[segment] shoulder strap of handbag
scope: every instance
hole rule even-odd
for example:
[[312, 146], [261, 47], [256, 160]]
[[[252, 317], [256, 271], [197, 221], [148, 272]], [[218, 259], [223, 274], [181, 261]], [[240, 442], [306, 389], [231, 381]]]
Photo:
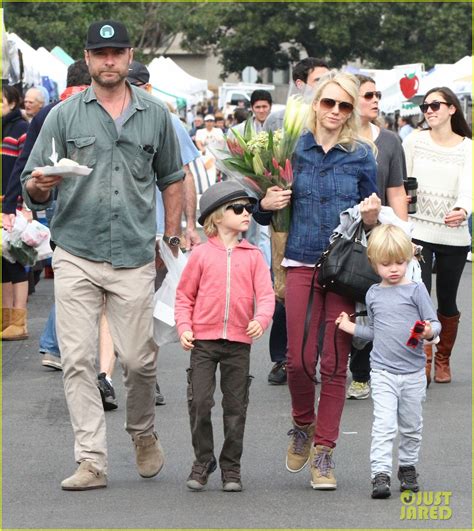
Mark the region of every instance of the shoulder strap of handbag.
[[[301, 356], [302, 366], [305, 373], [311, 381], [317, 384], [316, 376], [312, 376], [305, 362], [304, 353], [310, 329], [310, 323], [314, 297], [314, 287], [317, 268], [317, 263], [313, 272], [305, 317], [304, 330], [302, 341]], [[338, 367], [339, 355], [337, 345], [337, 335], [339, 328], [338, 323], [335, 328], [334, 337], [335, 366], [332, 374], [329, 379], [331, 382], [337, 371]], [[350, 315], [350, 317], [368, 316], [366, 311], [361, 311]], [[319, 355], [318, 341], [317, 344], [317, 349], [315, 368], [315, 373]], [[315, 333], [319, 334], [319, 328]]]

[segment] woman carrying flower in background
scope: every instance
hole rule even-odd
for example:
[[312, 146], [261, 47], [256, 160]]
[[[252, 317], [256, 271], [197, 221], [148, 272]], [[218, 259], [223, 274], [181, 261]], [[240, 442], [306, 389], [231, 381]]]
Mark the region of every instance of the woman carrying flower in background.
[[[292, 160], [294, 179], [292, 191], [280, 191], [271, 187], [259, 204], [258, 222], [270, 223], [271, 212], [285, 208], [291, 201], [292, 215], [283, 264], [287, 269], [285, 302], [287, 315], [288, 345], [288, 382], [292, 403], [293, 428], [288, 432], [291, 437], [286, 459], [286, 467], [291, 472], [300, 472], [309, 461], [311, 469], [311, 484], [314, 489], [336, 489], [336, 479], [334, 473], [333, 450], [336, 445], [344, 402], [348, 353], [350, 349], [351, 337], [343, 332], [336, 334], [340, 359], [335, 375], [336, 355], [334, 347], [335, 320], [342, 310], [350, 315], [354, 310], [354, 302], [337, 294], [324, 291], [315, 281], [308, 337], [302, 353], [306, 313], [314, 267], [329, 244], [329, 238], [339, 222], [340, 212], [359, 203], [365, 230], [370, 230], [377, 222], [381, 202], [376, 195], [376, 162], [370, 145], [359, 138], [358, 127], [359, 121], [355, 108], [358, 98], [359, 83], [354, 76], [342, 73], [330, 73], [319, 81], [308, 119], [308, 131], [301, 136]], [[316, 372], [318, 332], [324, 321], [325, 329], [322, 352], [320, 356], [321, 389], [317, 417], [315, 413], [315, 386], [306, 371], [314, 378]]]

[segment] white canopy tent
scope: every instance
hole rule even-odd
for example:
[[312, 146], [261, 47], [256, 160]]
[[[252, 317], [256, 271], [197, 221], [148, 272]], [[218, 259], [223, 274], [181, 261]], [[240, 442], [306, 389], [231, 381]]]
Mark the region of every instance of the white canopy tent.
[[362, 70], [375, 78], [378, 89], [382, 91], [383, 96], [379, 106], [380, 110], [385, 113], [392, 113], [398, 110], [403, 117], [419, 113], [419, 108], [404, 96], [400, 88], [400, 81], [405, 75], [409, 76], [414, 74], [418, 79], [416, 86], [416, 94], [412, 97], [423, 96], [429, 89], [439, 86], [446, 86], [452, 89], [456, 94], [472, 93], [472, 56], [466, 56], [453, 64], [438, 64], [428, 72], [424, 72], [422, 64], [396, 66], [391, 71], [381, 70], [366, 71]]
[[171, 58], [160, 57], [152, 60], [148, 67], [150, 74], [150, 82], [155, 90], [159, 91], [157, 95], [161, 98], [166, 100], [171, 97], [180, 98], [187, 100], [188, 106], [203, 101], [207, 98], [213, 95], [208, 89], [208, 81], [193, 77], [176, 64]]
[[43, 47], [41, 47], [36, 51], [39, 62], [39, 68], [42, 76], [47, 76], [52, 80], [56, 82], [58, 87], [58, 93], [60, 94], [65, 90], [66, 86], [67, 72], [68, 68], [64, 63]]
[[27, 86], [37, 86], [42, 85], [42, 77], [47, 77], [57, 85], [59, 95], [66, 87], [67, 67], [64, 63], [52, 54], [46, 48], [41, 47], [36, 50], [14, 33], [8, 33], [7, 39], [11, 46], [21, 51], [23, 59], [23, 66], [24, 70], [23, 81]]
[[21, 51], [23, 58], [24, 75], [23, 80], [25, 84], [31, 86], [35, 85], [36, 86], [41, 84], [41, 78], [40, 63], [35, 50], [18, 36], [14, 33], [8, 33], [8, 39], [17, 49]]
[[422, 96], [429, 90], [435, 87], [446, 86], [450, 88], [457, 93], [472, 91], [472, 56], [466, 56], [453, 64], [446, 64], [436, 65], [421, 81], [417, 94]]

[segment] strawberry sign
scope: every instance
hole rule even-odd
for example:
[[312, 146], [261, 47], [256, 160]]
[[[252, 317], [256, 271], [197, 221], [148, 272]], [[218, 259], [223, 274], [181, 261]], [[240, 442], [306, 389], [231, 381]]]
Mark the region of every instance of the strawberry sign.
[[412, 98], [417, 92], [419, 85], [419, 80], [415, 73], [411, 73], [413, 74], [405, 75], [399, 82], [400, 88], [403, 95], [408, 99]]

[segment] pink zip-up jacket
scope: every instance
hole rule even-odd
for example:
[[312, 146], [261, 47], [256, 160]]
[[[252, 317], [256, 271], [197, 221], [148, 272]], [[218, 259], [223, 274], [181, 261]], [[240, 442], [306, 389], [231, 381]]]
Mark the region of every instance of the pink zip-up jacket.
[[183, 272], [176, 291], [175, 316], [179, 337], [186, 331], [192, 331], [195, 339], [206, 340], [225, 339], [249, 344], [253, 341], [245, 332], [251, 320], [257, 320], [265, 331], [274, 315], [275, 297], [272, 286], [270, 273], [261, 251], [243, 239], [235, 248], [227, 249], [219, 238], [213, 236], [205, 243], [193, 249]]

